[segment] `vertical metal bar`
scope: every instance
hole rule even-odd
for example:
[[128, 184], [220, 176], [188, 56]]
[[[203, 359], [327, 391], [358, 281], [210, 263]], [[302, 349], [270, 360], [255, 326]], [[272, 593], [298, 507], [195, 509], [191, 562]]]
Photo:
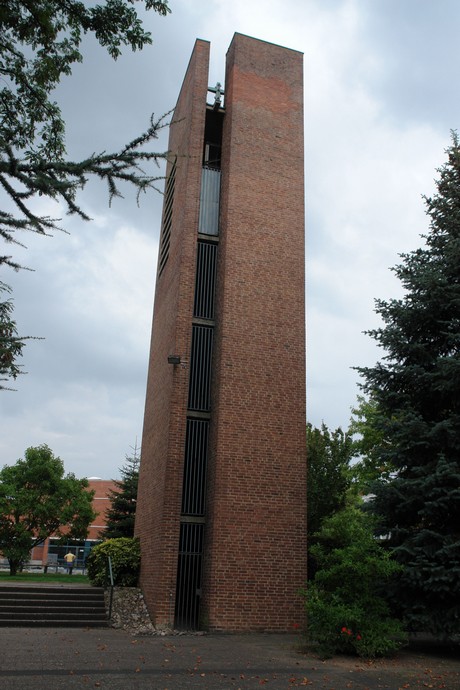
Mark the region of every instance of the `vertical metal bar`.
[[190, 577], [190, 559], [189, 555], [190, 551], [191, 525], [187, 523], [185, 526], [186, 535], [186, 551], [184, 555], [185, 563], [185, 571], [184, 604], [185, 624], [187, 628], [190, 626], [189, 605], [190, 595], [189, 597]]
[[198, 247], [197, 264], [195, 288], [194, 315], [199, 318], [214, 319], [214, 300], [215, 282], [217, 251], [217, 245], [208, 242], [198, 241]]
[[199, 626], [199, 614], [201, 590], [201, 579], [202, 557], [204, 527], [203, 523], [189, 523], [183, 522], [181, 526], [177, 584], [175, 620], [177, 626], [183, 628], [194, 629]]
[[194, 325], [192, 329], [192, 343], [190, 363], [190, 372], [189, 399], [188, 406], [190, 410], [210, 411], [210, 390], [211, 374], [213, 331], [213, 327]]

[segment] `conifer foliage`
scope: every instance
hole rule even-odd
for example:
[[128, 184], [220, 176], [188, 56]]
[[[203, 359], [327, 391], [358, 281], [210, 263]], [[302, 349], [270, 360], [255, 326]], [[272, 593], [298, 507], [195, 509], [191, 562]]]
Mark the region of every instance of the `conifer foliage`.
[[4, 293], [9, 294], [11, 290], [9, 286], [0, 281], [0, 390], [7, 388], [1, 383], [12, 379], [16, 379], [19, 374], [22, 373], [17, 360], [21, 356], [25, 338], [19, 338], [15, 321], [12, 319], [13, 305], [12, 300], [5, 297]]
[[383, 327], [368, 332], [387, 353], [374, 367], [358, 369], [365, 380], [364, 389], [375, 400], [378, 413], [376, 422], [388, 441], [381, 449], [383, 463], [392, 465], [394, 472], [379, 479], [372, 488], [375, 495], [370, 507], [378, 516], [380, 534], [386, 536], [388, 544], [397, 560], [404, 566], [393, 592], [395, 601], [412, 629], [429, 631], [439, 636], [453, 636], [460, 633], [460, 148], [457, 134], [453, 133], [445, 164], [438, 172], [435, 196], [425, 199], [430, 226], [424, 247], [403, 255], [401, 264], [393, 269], [405, 289], [403, 298], [376, 302], [376, 311], [383, 320]]
[[118, 491], [109, 491], [109, 498], [111, 502], [111, 506], [106, 515], [107, 519], [106, 528], [101, 536], [104, 540], [117, 538], [134, 537], [134, 531], [139, 471], [139, 458], [137, 446], [134, 447], [132, 456], [126, 456], [126, 462], [120, 470], [122, 478], [120, 481], [115, 481]]
[[[74, 65], [84, 60], [81, 45], [85, 34], [91, 34], [113, 59], [119, 58], [123, 45], [136, 51], [153, 42], [150, 33], [144, 30], [136, 9], [137, 4], [164, 16], [170, 12], [167, 0], [102, 0], [96, 5], [76, 0], [2, 0], [0, 8], [0, 236], [6, 246], [0, 250], [0, 266], [7, 265], [16, 270], [21, 267], [10, 254], [11, 244], [22, 245], [24, 230], [44, 235], [60, 230], [59, 219], [41, 214], [37, 200], [58, 202], [58, 208], [85, 220], [90, 219], [76, 197], [92, 177], [107, 184], [109, 200], [122, 196], [123, 185], [133, 186], [138, 196], [154, 186], [158, 178], [156, 166], [167, 155], [149, 150], [149, 144], [158, 137], [159, 130], [166, 124], [164, 118], [151, 118], [145, 131], [128, 143], [122, 143], [116, 151], [95, 153], [90, 150], [84, 160], [70, 160], [66, 154], [66, 125], [59, 105], [55, 100], [56, 88], [63, 78], [70, 76]], [[23, 347], [25, 338], [8, 337], [12, 301], [5, 301], [6, 310], [0, 311], [1, 359], [13, 357], [3, 372], [15, 379], [18, 372], [15, 362]], [[0, 297], [6, 288], [0, 285]]]

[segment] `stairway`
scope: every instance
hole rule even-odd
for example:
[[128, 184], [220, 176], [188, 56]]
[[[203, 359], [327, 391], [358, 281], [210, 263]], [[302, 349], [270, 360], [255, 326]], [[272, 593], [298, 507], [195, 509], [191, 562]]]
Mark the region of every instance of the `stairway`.
[[80, 587], [64, 586], [36, 586], [14, 585], [0, 585], [0, 627], [60, 627], [64, 628], [87, 627], [107, 627], [108, 623], [104, 600], [104, 592], [103, 588], [84, 586]]

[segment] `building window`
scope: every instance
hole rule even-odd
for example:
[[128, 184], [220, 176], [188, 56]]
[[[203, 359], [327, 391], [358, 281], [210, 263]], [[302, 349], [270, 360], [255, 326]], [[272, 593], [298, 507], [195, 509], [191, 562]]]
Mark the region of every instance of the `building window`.
[[219, 232], [220, 190], [221, 171], [205, 167], [202, 170], [200, 201], [199, 227], [198, 229], [199, 233], [215, 236], [218, 236]]

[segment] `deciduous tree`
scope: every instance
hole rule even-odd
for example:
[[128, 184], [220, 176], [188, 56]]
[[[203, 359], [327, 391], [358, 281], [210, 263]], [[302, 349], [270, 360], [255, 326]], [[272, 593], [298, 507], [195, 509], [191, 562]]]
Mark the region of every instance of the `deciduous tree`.
[[94, 492], [88, 490], [89, 485], [87, 479], [78, 479], [71, 473], [65, 475], [62, 460], [54, 455], [47, 445], [27, 448], [24, 457], [11, 466], [5, 465], [0, 472], [0, 551], [9, 560], [11, 574], [15, 574], [22, 563], [28, 559], [30, 550], [50, 536], [65, 536], [70, 539], [83, 539], [87, 536], [88, 528], [96, 516], [91, 504]]
[[383, 421], [377, 401], [372, 395], [368, 397], [359, 395], [356, 407], [352, 409], [352, 416], [348, 433], [353, 436], [354, 452], [356, 456], [352, 469], [355, 484], [362, 494], [368, 493], [371, 483], [377, 479], [388, 478], [393, 470], [390, 451], [391, 440], [385, 434], [386, 425]]
[[350, 470], [350, 464], [354, 451], [352, 437], [340, 428], [331, 431], [324, 422], [319, 429], [308, 423], [306, 433], [308, 473], [307, 494], [307, 508], [308, 534], [311, 536], [319, 530], [324, 519], [344, 508], [346, 504], [347, 493], [351, 485], [352, 476]]
[[312, 548], [316, 541], [316, 536], [325, 520], [345, 507], [352, 495], [352, 473], [350, 469], [350, 463], [353, 456], [353, 444], [352, 437], [340, 428], [332, 431], [323, 423], [320, 429], [314, 427], [308, 422], [306, 431], [307, 449], [307, 466], [308, 470], [307, 495], [308, 573], [308, 578], [312, 579], [316, 572], [317, 565]]

